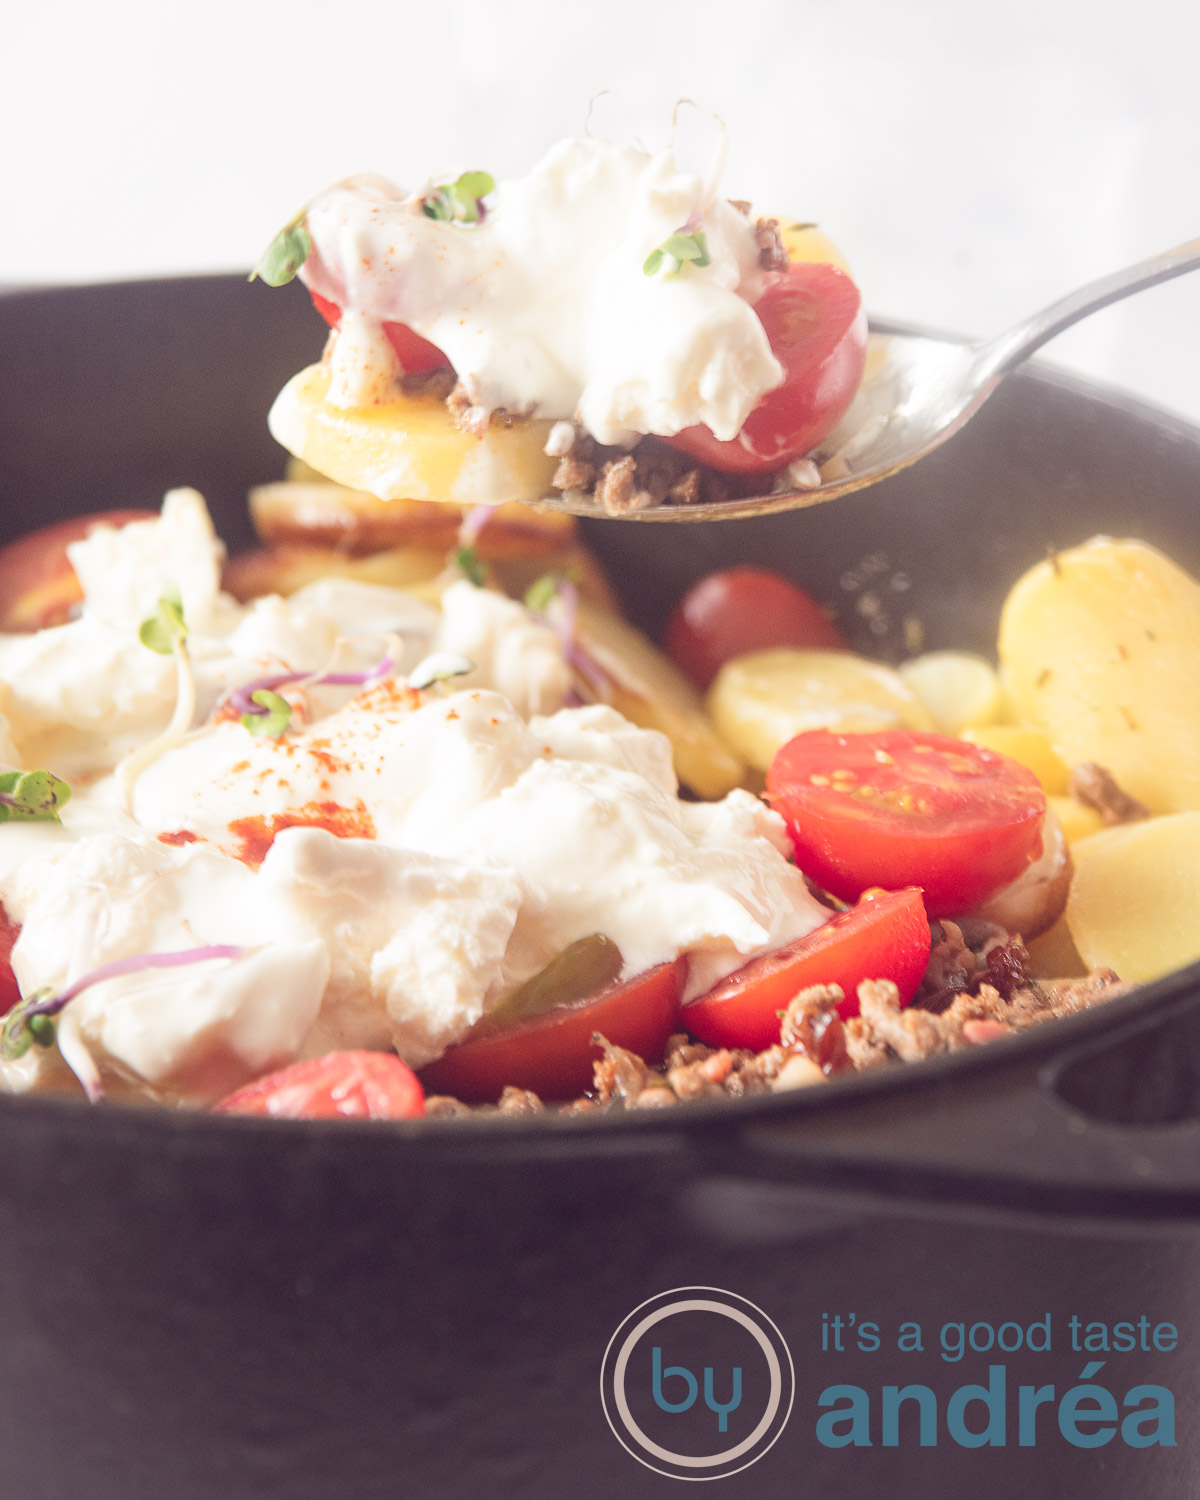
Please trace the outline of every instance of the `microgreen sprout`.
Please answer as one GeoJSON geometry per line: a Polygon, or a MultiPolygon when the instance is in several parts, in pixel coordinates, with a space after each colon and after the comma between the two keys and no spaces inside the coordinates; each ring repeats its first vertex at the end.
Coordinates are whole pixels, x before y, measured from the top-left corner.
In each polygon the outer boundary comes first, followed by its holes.
{"type": "Polygon", "coordinates": [[[67,783],[45,770],[22,771],[13,770],[0,773],[0,823],[11,821],[59,821],[59,811],[71,798],[71,788],[67,783]]]}
{"type": "Polygon", "coordinates": [[[486,206],[481,201],[496,188],[494,180],[486,171],[469,171],[460,175],[454,183],[437,185],[422,201],[422,210],[426,216],[436,220],[475,224],[486,216],[486,206]]]}
{"type": "Polygon", "coordinates": [[[486,568],[473,545],[465,545],[455,549],[452,554],[452,562],[475,587],[480,588],[485,586],[487,575],[486,568]]]}
{"type": "Polygon", "coordinates": [[[270,689],[262,688],[252,693],[251,698],[260,711],[249,710],[241,715],[241,723],[253,736],[266,738],[278,738],[286,731],[291,722],[292,710],[288,701],[270,689]]]}
{"type": "Polygon", "coordinates": [[[184,619],[182,599],[178,587],[170,582],[164,588],[158,600],[156,612],[143,621],[138,632],[141,643],[158,654],[173,655],[177,644],[186,640],[189,631],[184,619]]]}
{"type": "Polygon", "coordinates": [[[365,686],[385,676],[394,669],[395,663],[391,655],[386,655],[370,669],[358,672],[288,672],[257,679],[236,689],[230,694],[229,701],[237,712],[244,727],[254,735],[267,738],[277,738],[291,725],[292,708],[275,690],[298,682],[310,686],[365,686]]]}
{"type": "Polygon", "coordinates": [[[80,993],[105,980],[153,968],[171,968],[219,959],[240,959],[248,950],[230,945],[211,945],[206,947],[166,953],[136,955],[99,966],[56,994],[48,987],[42,988],[17,1003],[8,1013],[0,1030],[0,1058],[11,1061],[20,1058],[34,1045],[50,1047],[57,1037],[54,1018],[80,993]]]}
{"type": "Polygon", "coordinates": [[[535,613],[545,614],[559,593],[560,577],[554,573],[547,573],[538,578],[526,591],[523,602],[526,608],[535,613]]]}
{"type": "Polygon", "coordinates": [[[652,276],[665,266],[665,277],[677,277],[689,262],[699,268],[710,264],[705,233],[698,229],[687,232],[681,229],[668,236],[666,240],[649,254],[643,265],[644,275],[652,276]]]}
{"type": "Polygon", "coordinates": [[[475,670],[476,663],[466,656],[451,652],[439,651],[431,654],[418,664],[408,676],[408,686],[418,692],[427,689],[436,683],[458,676],[466,675],[475,670]]]}
{"type": "Polygon", "coordinates": [[[311,238],[305,224],[306,209],[287,223],[277,234],[263,252],[249,276],[249,282],[259,278],[272,287],[278,287],[292,281],[312,250],[311,238]]]}

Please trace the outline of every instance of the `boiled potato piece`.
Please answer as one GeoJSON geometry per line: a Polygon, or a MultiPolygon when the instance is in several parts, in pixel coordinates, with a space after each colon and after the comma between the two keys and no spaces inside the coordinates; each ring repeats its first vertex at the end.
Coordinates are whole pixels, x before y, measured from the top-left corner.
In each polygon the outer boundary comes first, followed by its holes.
{"type": "MultiPolygon", "coordinates": [[[[1015,725],[993,724],[964,730],[961,737],[973,743],[1019,762],[1037,776],[1047,794],[1066,799],[1069,783],[1069,770],[1044,734],[1015,725]]],[[[1090,811],[1079,804],[1072,804],[1084,812],[1090,811]]],[[[1072,837],[1067,829],[1068,840],[1072,837]]]]}
{"type": "Polygon", "coordinates": [[[814,224],[784,216],[778,219],[781,239],[789,260],[794,263],[829,263],[850,276],[850,269],[845,259],[835,244],[814,224]]]}
{"type": "MultiPolygon", "coordinates": [[[[466,511],[462,506],[412,499],[382,500],[371,494],[319,479],[315,481],[282,481],[254,487],[249,494],[250,514],[259,537],[268,544],[329,546],[358,556],[398,546],[449,551],[456,543],[466,511]]],[[[559,512],[537,509],[525,504],[511,503],[498,506],[479,532],[475,549],[484,560],[502,557],[534,557],[557,552],[573,542],[577,529],[574,518],[559,512]]]]}
{"type": "Polygon", "coordinates": [[[1200,809],[1200,585],[1157,550],[1141,542],[1098,538],[1034,567],[1014,586],[1002,611],[999,648],[1005,680],[1021,722],[1044,732],[1068,766],[1092,760],[1112,771],[1120,785],[1156,813],[1200,809]]]}
{"type": "Polygon", "coordinates": [[[1052,795],[1047,798],[1048,807],[1055,813],[1068,844],[1072,845],[1084,839],[1092,837],[1106,828],[1103,818],[1098,811],[1079,802],[1072,797],[1052,795]]]}
{"type": "Polygon", "coordinates": [[[1073,846],[1076,870],[1066,914],[1072,938],[1083,959],[1093,967],[1111,967],[1122,979],[1146,982],[1200,958],[1200,812],[1184,812],[1106,830],[1073,846]]]}
{"type": "Polygon", "coordinates": [[[492,426],[480,437],[458,429],[444,400],[432,394],[410,395],[369,408],[341,409],[326,402],[330,376],[327,368],[316,364],[299,372],[280,392],[267,418],[271,433],[282,446],[319,473],[354,490],[364,491],[383,500],[446,501],[468,505],[537,500],[549,495],[557,461],[543,452],[551,424],[548,420],[521,417],[509,427],[492,426]]]}
{"type": "Polygon", "coordinates": [[[581,597],[577,622],[577,639],[610,680],[612,706],[638,726],[663,732],[672,743],[676,772],[681,782],[703,798],[719,798],[741,783],[746,768],[715,731],[692,684],[641,633],[622,620],[581,597]]]}
{"type": "Polygon", "coordinates": [[[1026,940],[1026,946],[1029,956],[1029,971],[1035,978],[1056,979],[1084,977],[1088,972],[1088,967],[1076,948],[1064,914],[1046,933],[1026,940]]]}
{"type": "Polygon", "coordinates": [[[970,728],[992,725],[998,721],[1004,709],[1003,692],[996,672],[983,658],[964,652],[945,650],[927,653],[901,664],[900,674],[929,710],[937,729],[945,734],[958,735],[970,728]]]}
{"type": "Polygon", "coordinates": [[[935,726],[926,706],[896,671],[845,652],[772,649],[736,657],[723,666],[710,689],[707,701],[710,715],[727,743],[755,769],[765,772],[782,745],[803,731],[825,728],[838,733],[903,728],[930,730],[935,726]]]}
{"type": "MultiPolygon", "coordinates": [[[[226,563],[222,585],[241,602],[273,592],[286,596],[325,576],[341,577],[421,592],[423,598],[440,594],[438,582],[456,576],[448,570],[447,551],[420,547],[391,548],[360,558],[334,548],[312,545],[275,545],[240,555],[226,563]]],[[[491,581],[513,597],[521,599],[531,584],[546,573],[558,573],[573,579],[582,596],[617,614],[620,606],[605,575],[593,557],[578,545],[557,552],[530,556],[502,555],[486,561],[491,581]]]]}

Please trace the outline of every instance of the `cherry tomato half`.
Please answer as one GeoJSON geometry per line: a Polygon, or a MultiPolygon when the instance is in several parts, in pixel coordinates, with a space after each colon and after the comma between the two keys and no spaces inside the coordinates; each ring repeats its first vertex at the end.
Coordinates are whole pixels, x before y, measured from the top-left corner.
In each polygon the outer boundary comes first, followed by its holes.
{"type": "Polygon", "coordinates": [[[666,626],[665,648],[674,661],[700,688],[707,688],[725,661],[750,652],[781,647],[800,649],[846,649],[846,641],[813,598],[781,576],[765,568],[739,566],[712,573],[691,588],[677,606],[666,626]]]}
{"type": "Polygon", "coordinates": [[[295,1119],[336,1118],[402,1119],[418,1117],[424,1114],[424,1095],[415,1073],[393,1053],[365,1050],[354,1050],[329,1053],[273,1072],[232,1093],[213,1107],[216,1113],[295,1119]]]}
{"type": "Polygon", "coordinates": [[[595,1032],[651,1063],[661,1060],[667,1039],[677,1027],[687,969],[686,958],[658,966],[575,1004],[555,1007],[492,1035],[481,1034],[452,1048],[421,1072],[427,1092],[450,1094],[466,1102],[496,1102],[506,1085],[529,1089],[548,1101],[570,1099],[592,1087],[594,1060],[602,1054],[591,1040],[595,1032]]]}
{"type": "Polygon", "coordinates": [[[775,355],[785,370],[784,383],[766,395],[749,415],[735,440],[719,440],[706,425],[689,427],[666,441],[714,468],[731,473],[766,473],[811,452],[844,416],[861,382],[866,357],[867,323],[860,292],[847,274],[829,264],[797,263],[778,275],[754,305],[775,355]]]}
{"type": "Polygon", "coordinates": [[[781,748],[766,775],[768,800],[784,818],[795,845],[798,865],[818,884],[845,900],[853,900],[869,886],[920,885],[931,917],[966,912],[1017,877],[1039,854],[1046,799],[1037,777],[1018,762],[962,740],[936,734],[902,730],[839,735],[819,729],[799,735],[781,748]]]}
{"type": "MultiPolygon", "coordinates": [[[[405,373],[414,374],[450,367],[450,361],[436,346],[423,338],[406,325],[393,322],[384,322],[383,329],[396,354],[405,373]]],[[[310,290],[310,295],[315,306],[330,327],[339,327],[341,310],[336,303],[310,290]]]]}
{"type": "Polygon", "coordinates": [[[90,514],[42,527],[0,548],[0,632],[33,631],[66,622],[72,608],[82,599],[82,591],[66,550],[68,544],[82,539],[100,524],[119,529],[130,522],[157,518],[154,510],[120,509],[90,514]]]}
{"type": "Polygon", "coordinates": [[[844,1019],[858,1014],[857,986],[865,979],[888,979],[897,985],[902,1006],[908,1004],[925,974],[931,948],[930,930],[920,891],[912,888],[865,897],[857,906],[836,915],[813,932],[782,948],[754,959],[682,1009],[681,1022],[695,1037],[711,1046],[762,1050],[780,1041],[780,1014],[797,993],[814,984],[838,984],[845,995],[838,1009],[844,1019]]]}
{"type": "Polygon", "coordinates": [[[12,950],[21,928],[12,921],[1,903],[0,905],[0,1015],[5,1015],[20,1000],[20,992],[10,959],[12,950]]]}

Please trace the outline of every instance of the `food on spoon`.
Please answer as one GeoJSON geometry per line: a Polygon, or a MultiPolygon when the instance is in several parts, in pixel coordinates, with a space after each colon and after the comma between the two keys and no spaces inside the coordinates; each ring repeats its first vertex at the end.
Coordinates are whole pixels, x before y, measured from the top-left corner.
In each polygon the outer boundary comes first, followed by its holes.
{"type": "Polygon", "coordinates": [[[704,180],[679,169],[672,155],[590,139],[562,141],[526,176],[497,184],[482,171],[407,193],[378,177],[351,177],[316,196],[275,241],[256,270],[275,285],[298,272],[332,331],[324,360],[290,380],[271,410],[271,431],[290,452],[327,477],[386,501],[535,502],[556,490],[589,491],[601,508],[618,514],[662,501],[694,503],[746,482],[759,489],[816,448],[844,415],[862,379],[867,327],[859,293],[829,241],[800,225],[787,231],[718,195],[718,169],[704,180]]]}

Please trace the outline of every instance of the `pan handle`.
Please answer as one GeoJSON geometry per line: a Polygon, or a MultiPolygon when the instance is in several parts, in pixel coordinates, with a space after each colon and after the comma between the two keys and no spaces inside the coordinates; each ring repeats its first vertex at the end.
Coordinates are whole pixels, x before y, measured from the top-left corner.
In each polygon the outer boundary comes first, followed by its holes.
{"type": "Polygon", "coordinates": [[[1104,1016],[1104,1007],[1063,1023],[1063,1028],[1090,1033],[1067,1044],[1035,1031],[1013,1041],[986,1044],[999,1050],[986,1067],[956,1066],[957,1058],[919,1087],[878,1086],[866,1099],[857,1090],[755,1123],[739,1133],[739,1144],[750,1148],[757,1168],[828,1185],[853,1185],[886,1194],[1030,1206],[1031,1201],[1054,1212],[1200,1220],[1200,965],[1180,976],[1109,1003],[1118,1016],[1104,1016]],[[1007,1063],[997,1053],[1012,1048],[1007,1063]]]}

